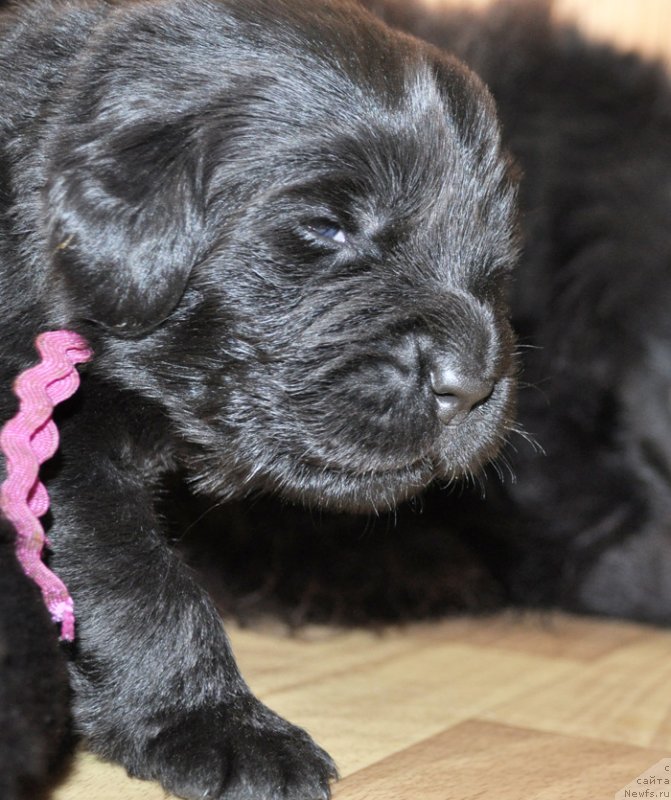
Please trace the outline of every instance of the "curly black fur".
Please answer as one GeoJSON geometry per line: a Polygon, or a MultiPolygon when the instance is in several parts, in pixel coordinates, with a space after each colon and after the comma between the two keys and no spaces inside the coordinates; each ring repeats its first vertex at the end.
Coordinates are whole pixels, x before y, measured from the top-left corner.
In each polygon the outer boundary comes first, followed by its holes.
{"type": "Polygon", "coordinates": [[[317,618],[356,623],[431,616],[463,609],[488,609],[498,602],[569,609],[668,624],[671,620],[671,140],[671,87],[663,66],[586,40],[575,28],[554,23],[548,2],[499,3],[485,15],[430,10],[404,0],[371,0],[366,4],[387,20],[459,55],[485,79],[497,102],[506,142],[522,167],[523,256],[512,298],[514,325],[519,333],[523,366],[518,425],[533,441],[515,435],[497,466],[470,489],[431,492],[423,501],[385,518],[328,517],[257,504],[207,513],[203,523],[218,534],[188,545],[226,609],[244,616],[278,608],[292,623],[317,618]],[[265,541],[248,538],[252,528],[261,530],[265,541]],[[225,582],[215,574],[215,564],[223,564],[225,582]]]}
{"type": "MultiPolygon", "coordinates": [[[[163,0],[122,4],[102,0],[42,1],[16,7],[3,18],[0,40],[0,269],[1,418],[16,408],[9,389],[16,373],[34,360],[33,341],[39,330],[67,327],[86,336],[95,354],[77,396],[59,409],[60,455],[49,465],[51,567],[66,581],[75,601],[78,635],[69,656],[75,728],[96,752],[186,798],[312,800],[327,796],[334,763],[306,734],[278,717],[254,698],[240,676],[214,606],[164,539],[167,505],[157,506],[171,474],[184,472],[191,488],[218,501],[265,492],[324,508],[384,510],[438,478],[449,483],[493,456],[511,424],[515,366],[505,293],[516,254],[515,190],[491,98],[479,79],[457,60],[388,28],[348,0],[163,0]]],[[[3,779],[11,785],[43,774],[51,744],[38,720],[63,720],[62,709],[16,688],[34,672],[12,673],[13,631],[16,597],[0,594],[0,645],[11,653],[0,664],[0,685],[12,692],[2,713],[3,779]],[[27,747],[37,754],[26,767],[27,747]]],[[[54,634],[33,611],[35,591],[24,604],[38,636],[35,676],[43,675],[55,647],[54,634]]],[[[11,538],[4,541],[7,579],[19,594],[30,591],[11,554],[11,538]]],[[[32,660],[17,643],[18,664],[32,660]]]]}
{"type": "Polygon", "coordinates": [[[22,572],[14,554],[14,530],[7,522],[0,520],[0,667],[0,797],[9,800],[25,796],[35,798],[45,774],[50,774],[58,765],[58,757],[63,755],[69,741],[69,697],[65,659],[59,651],[50,620],[38,589],[22,572]]]}

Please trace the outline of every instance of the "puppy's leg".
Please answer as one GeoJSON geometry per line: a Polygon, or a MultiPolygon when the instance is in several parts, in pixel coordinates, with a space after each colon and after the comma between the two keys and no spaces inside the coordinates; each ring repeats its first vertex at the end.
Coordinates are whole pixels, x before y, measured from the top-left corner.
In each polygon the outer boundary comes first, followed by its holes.
{"type": "Polygon", "coordinates": [[[329,797],[328,780],[336,775],[333,762],[304,731],[283,720],[255,699],[239,674],[218,614],[180,559],[165,545],[153,507],[152,493],[147,487],[147,473],[138,468],[141,459],[121,433],[110,426],[95,442],[89,437],[76,456],[73,442],[64,436],[62,465],[52,487],[54,565],[73,595],[77,618],[76,654],[72,666],[75,722],[95,752],[122,763],[132,775],[160,781],[166,789],[186,798],[225,798],[229,800],[312,800],[329,797]]]}

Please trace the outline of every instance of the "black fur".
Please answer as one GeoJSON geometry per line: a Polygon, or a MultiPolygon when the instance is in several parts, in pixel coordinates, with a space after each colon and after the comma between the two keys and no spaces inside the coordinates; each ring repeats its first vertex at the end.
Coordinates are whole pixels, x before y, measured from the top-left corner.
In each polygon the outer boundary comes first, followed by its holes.
{"type": "Polygon", "coordinates": [[[53,634],[52,625],[38,589],[21,571],[14,555],[14,530],[6,521],[0,521],[0,667],[0,798],[35,797],[44,776],[58,766],[57,757],[64,755],[69,739],[69,702],[66,665],[53,634]]]}
{"type": "Polygon", "coordinates": [[[219,534],[197,543],[195,558],[204,568],[224,607],[243,616],[280,607],[291,623],[313,618],[355,623],[431,616],[462,609],[485,610],[504,603],[569,609],[665,624],[671,622],[671,162],[671,87],[664,67],[586,40],[576,29],[553,22],[548,2],[499,3],[485,15],[436,11],[402,0],[371,0],[367,4],[388,20],[461,56],[486,80],[498,104],[505,142],[521,165],[523,256],[512,296],[514,326],[519,332],[523,370],[517,423],[538,445],[515,435],[499,463],[470,490],[436,491],[390,517],[366,519],[309,515],[259,504],[227,508],[217,524],[214,511],[204,521],[219,534]],[[214,573],[220,563],[226,582],[214,573]]]}
{"type": "MultiPolygon", "coordinates": [[[[62,448],[49,466],[51,566],[66,581],[76,603],[77,639],[69,653],[74,725],[94,751],[186,798],[309,800],[327,796],[334,763],[306,734],[275,715],[252,696],[237,669],[214,606],[164,539],[165,522],[158,503],[172,474],[184,474],[191,488],[220,501],[263,492],[334,509],[385,509],[436,479],[450,482],[495,454],[511,423],[515,368],[504,293],[515,257],[514,190],[490,96],[478,79],[456,60],[389,29],[347,0],[163,0],[125,4],[78,0],[21,5],[3,18],[0,45],[0,271],[1,417],[6,420],[16,407],[9,388],[16,373],[34,360],[33,341],[40,330],[65,327],[82,332],[95,350],[77,395],[58,411],[62,448]]],[[[21,780],[40,777],[52,739],[44,728],[49,714],[66,724],[64,710],[18,689],[0,709],[7,800],[15,800],[21,780]],[[26,765],[24,753],[31,746],[40,756],[26,765]]],[[[10,686],[49,667],[22,648],[0,663],[0,686],[10,686]]],[[[29,594],[5,536],[3,579],[29,594]]],[[[55,651],[32,594],[25,603],[46,651],[55,651]]],[[[0,627],[0,647],[13,647],[14,629],[0,627]]],[[[13,615],[17,599],[1,597],[0,616],[13,615]]]]}

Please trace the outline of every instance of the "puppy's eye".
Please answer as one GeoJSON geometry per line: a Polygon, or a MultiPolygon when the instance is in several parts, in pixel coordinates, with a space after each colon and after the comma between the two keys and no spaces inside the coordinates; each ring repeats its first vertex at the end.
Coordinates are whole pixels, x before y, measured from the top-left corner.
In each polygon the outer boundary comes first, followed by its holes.
{"type": "Polygon", "coordinates": [[[330,240],[338,244],[343,244],[347,243],[348,239],[347,235],[337,222],[324,218],[319,218],[311,221],[307,226],[309,233],[313,236],[322,239],[330,240]]]}

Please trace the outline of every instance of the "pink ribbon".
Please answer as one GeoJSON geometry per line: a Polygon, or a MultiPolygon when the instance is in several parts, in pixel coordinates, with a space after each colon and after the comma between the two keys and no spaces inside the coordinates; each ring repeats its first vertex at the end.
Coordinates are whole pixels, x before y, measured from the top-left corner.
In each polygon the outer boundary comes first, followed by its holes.
{"type": "Polygon", "coordinates": [[[39,363],[19,374],[12,388],[19,400],[19,409],[16,415],[4,425],[0,434],[0,448],[6,459],[7,476],[0,490],[0,509],[17,531],[16,550],[18,559],[25,573],[38,584],[53,620],[61,623],[61,638],[70,641],[74,639],[74,608],[72,599],[65,585],[41,560],[46,537],[39,519],[49,508],[49,498],[46,488],[39,480],[39,467],[56,452],[59,440],[58,431],[52,417],[54,406],[73,395],[81,382],[75,365],[90,360],[92,352],[83,338],[72,331],[59,330],[40,334],[36,340],[36,348],[41,358],[39,363]]]}

